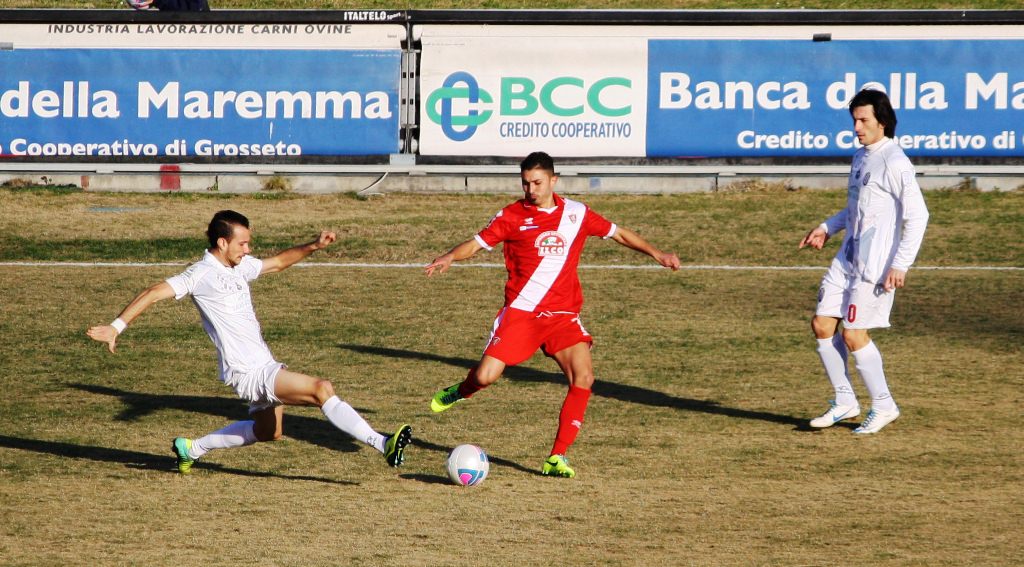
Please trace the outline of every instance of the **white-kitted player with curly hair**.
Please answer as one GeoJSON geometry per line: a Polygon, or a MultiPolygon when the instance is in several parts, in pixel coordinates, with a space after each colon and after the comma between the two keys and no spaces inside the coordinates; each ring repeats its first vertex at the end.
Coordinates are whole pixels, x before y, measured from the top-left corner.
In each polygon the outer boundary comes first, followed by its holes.
{"type": "Polygon", "coordinates": [[[862,424],[854,430],[854,434],[874,434],[900,416],[900,411],[889,391],[880,353],[868,334],[869,329],[890,327],[889,318],[896,289],[904,287],[907,272],[914,261],[922,243],[929,215],[913,166],[898,144],[893,141],[897,120],[889,99],[883,91],[864,89],[854,96],[849,106],[858,140],[864,146],[855,153],[849,177],[847,206],[807,234],[798,246],[821,249],[830,236],[845,229],[846,237],[821,283],[816,312],[812,324],[823,366],[835,390],[835,398],[824,414],[810,421],[811,427],[822,428],[860,416],[861,410],[848,376],[847,351],[851,354],[871,398],[871,408],[862,424]],[[842,335],[836,334],[840,320],[843,325],[842,335]]]}

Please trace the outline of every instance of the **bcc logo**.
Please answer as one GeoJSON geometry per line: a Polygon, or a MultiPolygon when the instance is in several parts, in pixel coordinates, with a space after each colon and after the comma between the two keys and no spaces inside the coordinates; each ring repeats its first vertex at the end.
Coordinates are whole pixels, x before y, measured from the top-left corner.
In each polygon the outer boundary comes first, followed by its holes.
{"type": "MultiPolygon", "coordinates": [[[[621,117],[631,113],[631,105],[609,106],[602,101],[602,95],[606,89],[617,87],[629,90],[632,84],[630,79],[622,77],[608,77],[597,80],[588,87],[582,78],[565,76],[553,78],[537,88],[535,81],[525,77],[501,77],[498,105],[499,115],[520,117],[534,114],[541,108],[551,115],[562,117],[580,116],[588,107],[592,112],[605,117],[621,117]],[[555,91],[561,91],[560,100],[572,100],[573,104],[564,106],[554,100],[555,91]]],[[[427,117],[440,126],[446,137],[457,142],[466,141],[475,134],[477,127],[487,122],[493,115],[494,98],[490,92],[481,88],[473,75],[463,70],[449,74],[441,86],[428,96],[425,104],[427,117]],[[452,101],[457,99],[464,100],[470,108],[463,115],[454,115],[452,101]]]]}

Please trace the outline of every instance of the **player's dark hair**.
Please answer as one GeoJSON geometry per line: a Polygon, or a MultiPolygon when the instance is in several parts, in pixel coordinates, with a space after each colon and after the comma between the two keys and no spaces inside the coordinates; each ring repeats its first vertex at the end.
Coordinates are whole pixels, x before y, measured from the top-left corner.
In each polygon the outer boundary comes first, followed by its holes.
{"type": "Polygon", "coordinates": [[[521,172],[524,172],[539,168],[553,175],[555,173],[553,160],[550,155],[544,152],[533,152],[526,157],[520,164],[521,172]]]}
{"type": "Polygon", "coordinates": [[[232,210],[221,210],[216,213],[210,222],[206,233],[211,248],[216,248],[218,239],[223,238],[230,241],[233,235],[234,227],[239,225],[249,229],[249,221],[245,216],[232,210]]]}
{"type": "Polygon", "coordinates": [[[874,115],[876,119],[884,128],[884,135],[890,138],[895,138],[897,119],[889,98],[884,92],[872,89],[863,89],[855,95],[849,104],[849,110],[852,116],[853,110],[858,107],[869,106],[873,108],[874,115]]]}

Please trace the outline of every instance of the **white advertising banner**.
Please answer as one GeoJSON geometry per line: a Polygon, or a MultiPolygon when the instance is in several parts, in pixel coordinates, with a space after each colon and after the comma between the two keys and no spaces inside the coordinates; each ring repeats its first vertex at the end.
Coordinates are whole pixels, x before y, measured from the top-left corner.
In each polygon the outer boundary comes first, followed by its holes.
{"type": "Polygon", "coordinates": [[[420,76],[420,153],[424,155],[472,155],[521,156],[538,150],[561,156],[643,156],[645,151],[647,94],[646,37],[595,37],[595,29],[534,26],[501,26],[499,36],[493,26],[420,26],[413,32],[423,40],[420,76]]]}

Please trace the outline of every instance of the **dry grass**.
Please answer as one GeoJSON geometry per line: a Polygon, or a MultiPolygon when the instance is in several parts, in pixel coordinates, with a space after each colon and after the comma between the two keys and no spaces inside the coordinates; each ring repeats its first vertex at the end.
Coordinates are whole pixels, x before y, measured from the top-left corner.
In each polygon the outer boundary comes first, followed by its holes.
{"type": "MultiPolygon", "coordinates": [[[[250,196],[210,194],[115,194],[0,191],[0,259],[116,260],[127,257],[149,261],[190,261],[204,244],[205,224],[218,209],[233,208],[246,214],[253,224],[257,254],[268,254],[318,233],[323,228],[338,231],[339,244],[311,261],[426,262],[482,227],[486,220],[511,199],[510,195],[397,195],[363,201],[351,195],[304,196],[292,193],[257,194],[250,196]]],[[[612,221],[634,229],[691,264],[776,265],[827,264],[828,256],[795,249],[805,232],[845,204],[844,191],[792,191],[757,190],[710,194],[645,196],[578,196],[612,221]]],[[[922,265],[1021,265],[1024,254],[1024,192],[992,193],[935,190],[926,196],[932,214],[928,237],[918,261],[922,265]]],[[[600,244],[588,248],[587,263],[637,263],[635,254],[620,247],[600,244]]],[[[500,261],[493,255],[480,257],[486,261],[500,261]]]]}
{"type": "MultiPolygon", "coordinates": [[[[209,454],[190,478],[174,474],[168,446],[173,435],[197,436],[244,417],[244,407],[214,378],[215,357],[190,302],[158,304],[126,333],[117,357],[84,339],[85,326],[109,320],[135,292],[177,268],[58,268],[1,266],[0,358],[7,402],[0,416],[0,557],[9,565],[161,564],[376,565],[522,564],[556,556],[580,564],[627,565],[823,564],[838,556],[847,562],[916,565],[1005,565],[1021,555],[1021,397],[1024,330],[1016,306],[1024,304],[1024,273],[916,271],[897,301],[894,330],[876,334],[903,417],[876,438],[855,439],[846,426],[813,433],[802,426],[830,395],[806,327],[820,273],[805,271],[584,271],[586,324],[597,339],[595,354],[599,383],[572,459],[580,475],[573,482],[541,478],[535,472],[549,447],[565,385],[550,361],[537,356],[473,400],[441,415],[431,415],[426,404],[434,390],[458,380],[479,353],[491,317],[500,304],[501,269],[465,268],[428,281],[418,271],[308,267],[265,278],[254,285],[255,303],[271,349],[294,369],[331,378],[337,391],[382,430],[410,420],[417,432],[406,468],[389,470],[378,455],[334,431],[314,409],[288,409],[283,442],[209,454]],[[447,449],[462,442],[480,443],[493,457],[491,476],[479,489],[459,489],[444,480],[443,462],[447,449]]],[[[471,233],[503,197],[460,197],[424,208],[425,198],[398,196],[374,201],[316,198],[228,201],[254,218],[256,230],[279,240],[326,223],[373,236],[412,229],[418,239],[432,226],[446,238],[471,233]]],[[[134,228],[122,247],[131,260],[149,231],[178,238],[226,202],[220,198],[158,201],[173,205],[90,220],[89,206],[144,207],[154,196],[44,195],[37,201],[76,238],[97,237],[90,230],[134,228]]],[[[829,205],[840,195],[796,193],[707,196],[709,200],[604,197],[598,209],[637,224],[708,214],[721,234],[740,232],[770,197],[779,209],[829,205]]],[[[994,212],[1018,204],[1010,194],[986,202],[975,193],[975,208],[942,195],[928,198],[934,215],[966,228],[983,224],[1005,231],[994,212]]],[[[396,258],[422,257],[434,244],[414,245],[402,240],[396,258]]],[[[5,215],[2,231],[28,238],[32,229],[5,215]]],[[[681,225],[669,225],[686,236],[658,233],[681,248],[694,233],[681,225]]],[[[1022,265],[1019,249],[1001,247],[1004,265],[1022,265]]],[[[368,238],[371,257],[389,257],[380,241],[368,238]]],[[[612,244],[593,242],[586,255],[592,261],[612,244]]],[[[942,237],[938,229],[925,246],[949,250],[942,237]]]]}

